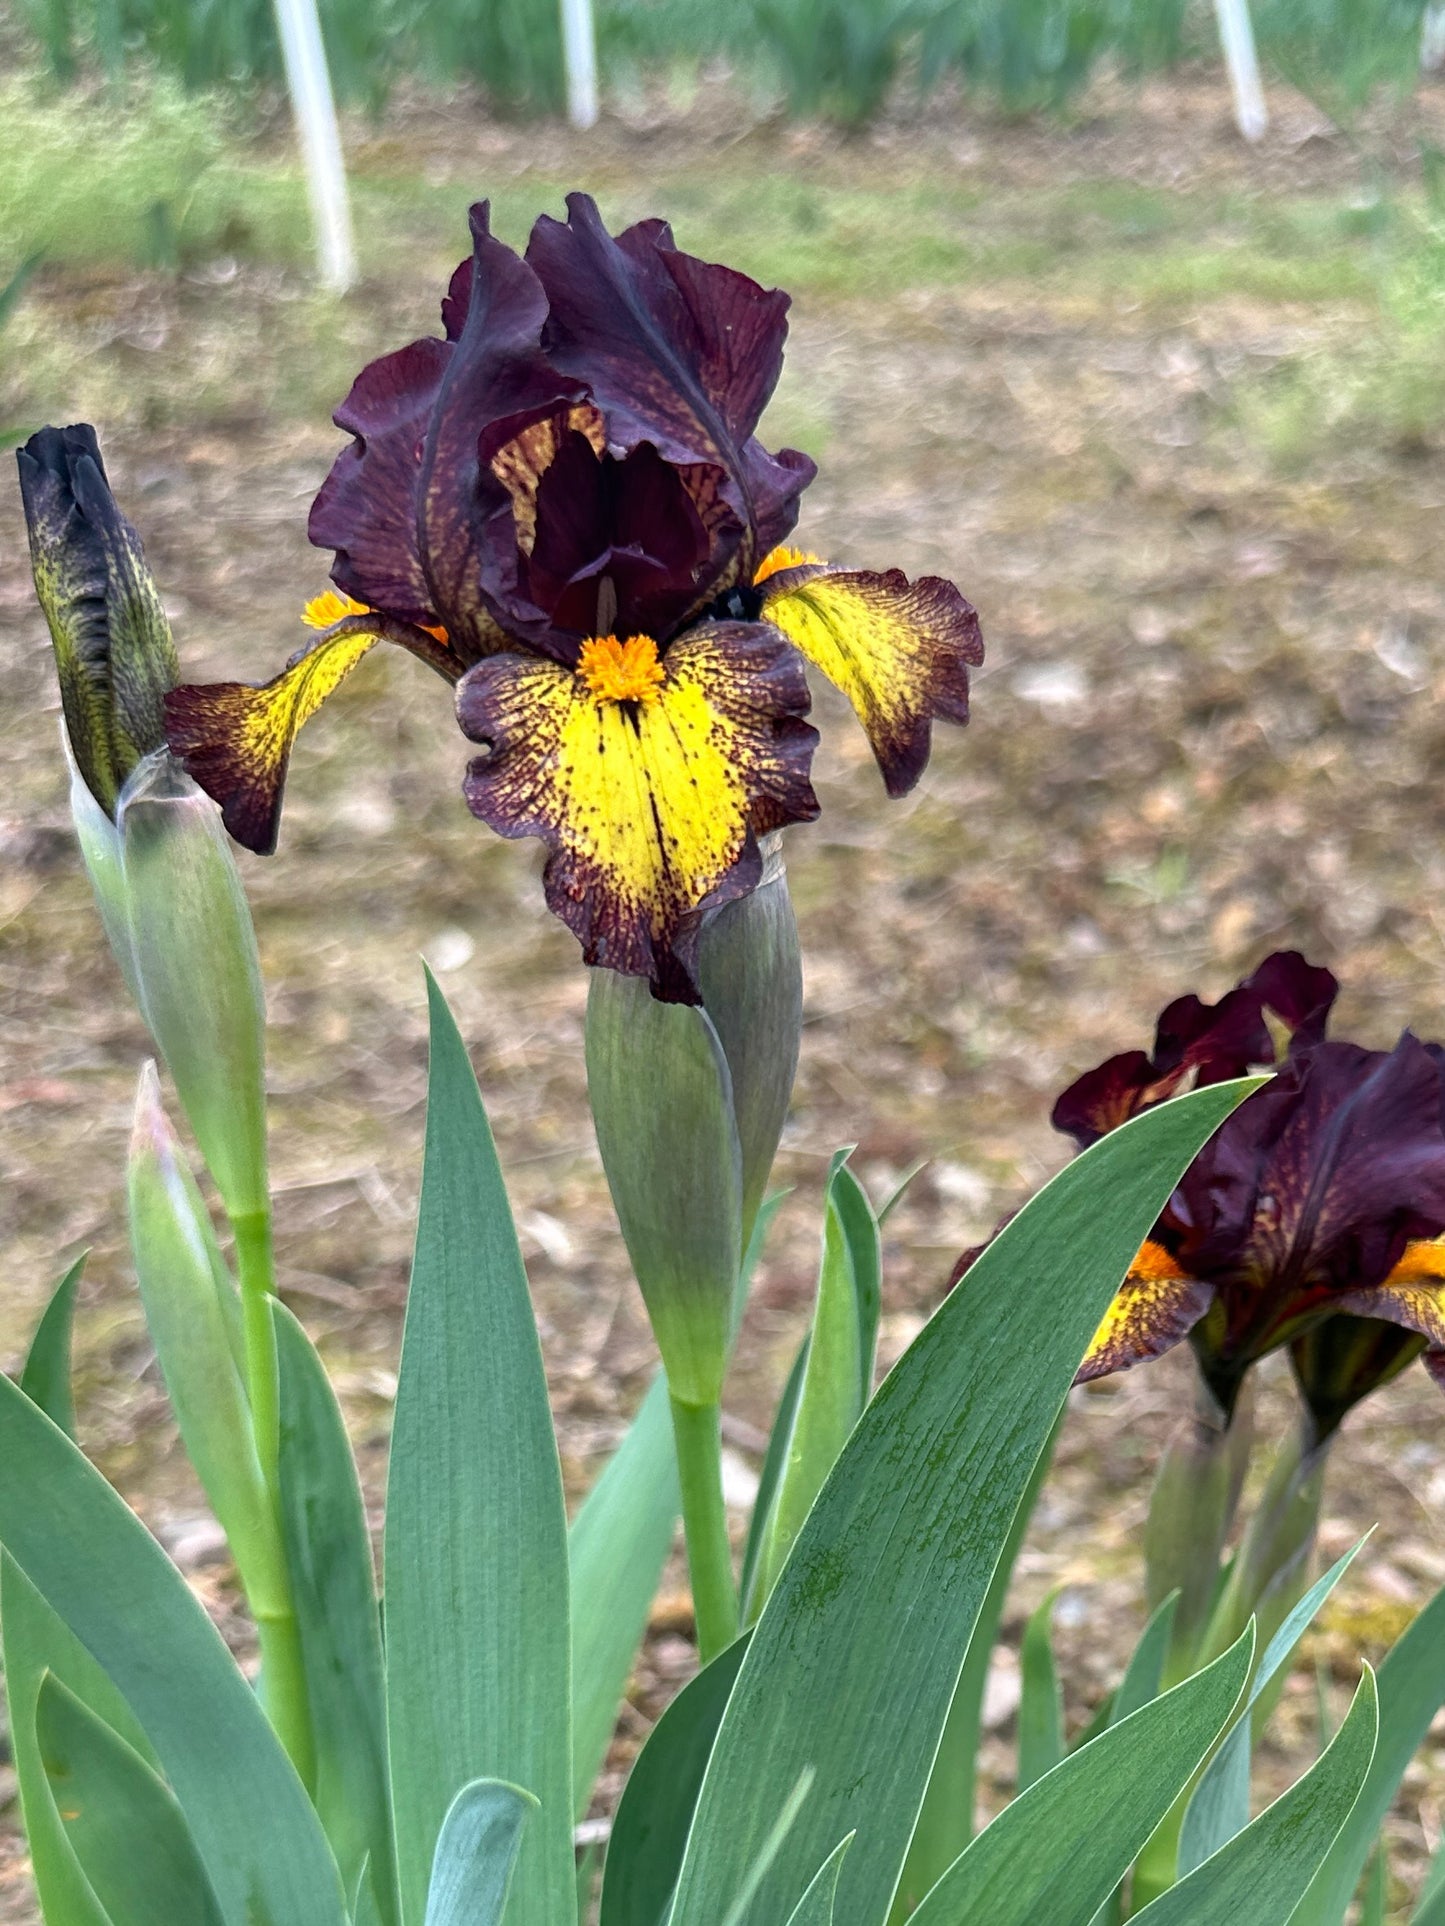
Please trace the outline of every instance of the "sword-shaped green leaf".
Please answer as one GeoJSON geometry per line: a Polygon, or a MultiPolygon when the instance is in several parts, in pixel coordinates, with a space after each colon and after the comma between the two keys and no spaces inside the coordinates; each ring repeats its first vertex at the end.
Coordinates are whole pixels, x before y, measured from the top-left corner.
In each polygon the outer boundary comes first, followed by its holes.
{"type": "Polygon", "coordinates": [[[1242,1713],[1201,1777],[1186,1809],[1181,1831],[1178,1863],[1181,1878],[1202,1863],[1249,1823],[1251,1730],[1249,1714],[1290,1657],[1303,1634],[1364,1543],[1363,1538],[1325,1573],[1295,1606],[1263,1652],[1242,1713]]]}
{"type": "Polygon", "coordinates": [[[1088,1926],[1223,1728],[1243,1690],[1253,1650],[1252,1630],[1208,1669],[1106,1729],[1011,1802],[952,1865],[911,1916],[919,1926],[1088,1926]]]}
{"type": "Polygon", "coordinates": [[[186,1817],[227,1926],[249,1926],[266,1915],[279,1926],[341,1926],[345,1914],[341,1882],[318,1819],[260,1706],[199,1602],[139,1520],[69,1440],[10,1381],[0,1378],[0,1544],[126,1699],[186,1817]]]}
{"type": "Polygon", "coordinates": [[[37,1739],[57,1817],[84,1876],[114,1926],[222,1926],[221,1913],[175,1796],[141,1756],[52,1675],[47,1675],[39,1693],[36,1716],[37,1739]]]}
{"type": "Polygon", "coordinates": [[[436,1840],[458,1789],[482,1777],[526,1786],[541,1803],[523,1838],[508,1926],[556,1926],[576,1915],[572,1836],[571,1705],[568,1553],[562,1484],[534,1316],[500,1167],[466,1049],[441,995],[429,977],[431,1065],[422,1192],[393,1430],[384,1550],[387,1698],[398,1870],[404,1926],[421,1926],[436,1840]]]}
{"type": "Polygon", "coordinates": [[[278,1302],[272,1304],[279,1372],[281,1523],[302,1647],[316,1757],[315,1801],[347,1890],[354,1891],[365,1868],[382,1926],[395,1926],[398,1910],[391,1824],[382,1643],[369,1529],[345,1424],[324,1366],[299,1322],[278,1302]]]}
{"type": "Polygon", "coordinates": [[[665,1378],[657,1376],[618,1449],[604,1467],[573,1520],[568,1535],[572,1601],[573,1727],[573,1811],[583,1815],[608,1747],[676,1529],[679,1504],[675,1451],[665,1378]]]}
{"type": "Polygon", "coordinates": [[[1369,1771],[1377,1734],[1377,1696],[1374,1675],[1367,1668],[1345,1721],[1320,1759],[1298,1782],[1209,1859],[1134,1915],[1139,1926],[1240,1926],[1240,1921],[1296,1921],[1295,1909],[1351,1813],[1369,1771]]]}
{"type": "Polygon", "coordinates": [[[630,1773],[613,1825],[604,1868],[600,1926],[664,1926],[711,1749],[749,1641],[744,1634],[691,1680],[664,1710],[630,1773]]]}
{"type": "Polygon", "coordinates": [[[815,1876],[790,1916],[788,1926],[831,1926],[837,1882],[843,1858],[852,1840],[852,1834],[837,1846],[815,1876]]]}
{"type": "Polygon", "coordinates": [[[1439,1591],[1388,1653],[1379,1673],[1379,1740],[1362,1794],[1293,1919],[1290,1926],[1340,1926],[1404,1774],[1445,1697],[1445,1591],[1439,1591]]]}
{"type": "Polygon", "coordinates": [[[879,1388],[818,1498],[759,1622],[713,1749],[679,1882],[677,1917],[700,1920],[756,1865],[781,1804],[811,1766],[815,1776],[787,1849],[759,1883],[759,1918],[787,1918],[815,1868],[850,1830],[859,1835],[842,1868],[835,1909],[838,1926],[873,1926],[887,1915],[970,1636],[1025,1489],[1082,1356],[1121,1278],[1187,1163],[1254,1082],[1205,1089],[1145,1114],[1104,1138],[1058,1175],[998,1236],[879,1388]]]}

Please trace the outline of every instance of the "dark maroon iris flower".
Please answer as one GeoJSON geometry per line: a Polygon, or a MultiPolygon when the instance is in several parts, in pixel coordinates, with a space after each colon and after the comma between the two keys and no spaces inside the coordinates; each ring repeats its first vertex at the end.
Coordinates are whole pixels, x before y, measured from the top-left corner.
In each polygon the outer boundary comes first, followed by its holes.
{"type": "Polygon", "coordinates": [[[815,817],[805,657],[844,688],[866,727],[891,794],[910,789],[926,763],[933,719],[967,720],[969,668],[982,658],[976,613],[950,582],[830,567],[784,546],[815,464],[797,451],[769,452],[754,432],[781,372],[788,296],[678,250],[666,223],[649,219],[613,237],[588,196],[569,196],[567,221],[540,218],[522,257],[491,235],[486,204],[471,210],[473,254],[454,274],[442,308],[444,336],[414,342],[364,368],[335,419],[352,436],[314,502],[310,538],[334,553],[332,592],[307,610],[323,636],[264,688],[231,683],[173,691],[166,708],[169,745],[220,804],[232,835],[258,851],[274,847],[286,765],[297,730],[378,640],[399,642],[454,684],[461,730],[480,747],[464,786],[471,811],[505,836],[540,836],[548,845],[546,900],[581,939],[586,961],[649,977],[658,996],[696,1001],[691,952],[703,909],[747,893],[762,874],[758,836],[815,817]]]}
{"type": "Polygon", "coordinates": [[[1152,1055],[1137,1051],[1114,1057],[1071,1084],[1054,1106],[1054,1123],[1084,1147],[1128,1118],[1188,1088],[1275,1066],[1273,1078],[1239,1106],[1191,1164],[1134,1264],[1085,1357],[1080,1379],[1097,1377],[1155,1356],[1188,1336],[1202,1375],[1227,1413],[1252,1363],[1285,1345],[1320,1437],[1328,1435],[1354,1403],[1421,1353],[1445,1387],[1445,1052],[1406,1033],[1391,1051],[1372,1050],[1323,1036],[1337,987],[1334,977],[1293,953],[1277,953],[1214,1007],[1187,996],[1170,1005],[1160,1019],[1152,1055]]]}

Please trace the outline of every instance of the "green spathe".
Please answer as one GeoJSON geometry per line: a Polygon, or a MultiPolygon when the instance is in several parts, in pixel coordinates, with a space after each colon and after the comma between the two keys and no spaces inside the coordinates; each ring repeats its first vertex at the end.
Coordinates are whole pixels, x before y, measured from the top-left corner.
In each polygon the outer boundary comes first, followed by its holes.
{"type": "Polygon", "coordinates": [[[598,1143],[621,1228],[675,1400],[694,1407],[712,1407],[719,1400],[729,1349],[732,1308],[742,1253],[741,1156],[727,1061],[712,1022],[700,1008],[656,1001],[645,981],[600,968],[591,974],[586,1037],[588,1084],[598,1143]]]}
{"type": "Polygon", "coordinates": [[[781,832],[764,839],[765,879],[754,891],[705,915],[698,947],[698,975],[704,1006],[719,1036],[729,1067],[741,1155],[744,1240],[749,1234],[762,1201],[787,1113],[797,1067],[802,1015],[802,967],[796,922],[781,857],[781,832]]]}
{"type": "Polygon", "coordinates": [[[165,1062],[201,1152],[231,1219],[263,1217],[268,1211],[264,1084],[264,997],[251,914],[217,807],[163,751],[140,764],[121,794],[117,817],[123,864],[123,886],[138,993],[143,1015],[165,1062]]]}

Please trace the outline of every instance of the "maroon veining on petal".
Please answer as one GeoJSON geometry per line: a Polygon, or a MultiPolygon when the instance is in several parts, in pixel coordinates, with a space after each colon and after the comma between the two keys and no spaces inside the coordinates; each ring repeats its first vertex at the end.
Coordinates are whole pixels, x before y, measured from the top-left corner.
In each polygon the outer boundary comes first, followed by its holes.
{"type": "Polygon", "coordinates": [[[337,459],[312,508],[309,531],[313,543],[336,550],[333,579],[349,594],[370,606],[414,622],[441,623],[458,653],[473,661],[502,641],[482,594],[476,523],[485,511],[512,514],[508,497],[484,466],[486,442],[498,447],[525,426],[584,395],[583,382],[550,366],[539,344],[548,302],[534,272],[490,232],[488,205],[481,202],[470,211],[474,253],[453,278],[443,309],[447,338],[421,340],[364,368],[334,419],[356,439],[337,459]]]}
{"type": "Polygon", "coordinates": [[[716,464],[725,472],[730,503],[746,531],[741,565],[746,570],[794,526],[800,494],[815,472],[812,461],[792,450],[774,458],[755,439],[755,429],[780,374],[789,298],[731,269],[704,262],[677,249],[667,223],[647,220],[612,238],[589,196],[572,194],[565,223],[544,217],[535,224],[526,256],[545,286],[550,309],[543,340],[554,367],[585,381],[607,419],[609,447],[622,453],[650,441],[667,462],[716,464]]]}

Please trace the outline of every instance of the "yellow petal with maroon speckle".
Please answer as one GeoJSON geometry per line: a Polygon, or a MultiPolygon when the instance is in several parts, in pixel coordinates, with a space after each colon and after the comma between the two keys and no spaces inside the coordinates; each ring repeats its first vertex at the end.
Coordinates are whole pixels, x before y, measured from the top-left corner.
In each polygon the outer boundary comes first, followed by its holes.
{"type": "Polygon", "coordinates": [[[346,632],[318,640],[266,686],[228,683],[183,687],[172,691],[165,702],[168,744],[200,786],[220,804],[226,828],[236,841],[262,854],[275,848],[282,791],[292,745],[300,729],[382,636],[366,632],[346,632]]]}
{"type": "Polygon", "coordinates": [[[1428,1341],[1425,1362],[1433,1377],[1445,1389],[1445,1237],[1412,1240],[1381,1286],[1352,1291],[1335,1300],[1334,1308],[1362,1317],[1375,1318],[1418,1332],[1428,1341]]]}
{"type": "Polygon", "coordinates": [[[1142,1247],[1094,1336],[1075,1381],[1085,1382],[1162,1354],[1186,1336],[1208,1307],[1213,1294],[1211,1286],[1187,1274],[1164,1247],[1150,1239],[1142,1247]]]}
{"type": "Polygon", "coordinates": [[[833,569],[817,563],[770,570],[758,584],[762,618],[774,624],[849,697],[869,736],[890,795],[903,795],[915,785],[928,759],[932,720],[939,718],[963,724],[968,718],[968,669],[984,659],[976,610],[951,583],[932,576],[910,583],[901,571],[876,572],[833,569]]]}
{"type": "Polygon", "coordinates": [[[458,687],[458,713],[465,734],[488,747],[471,765],[465,788],[473,812],[504,836],[541,836],[552,848],[543,879],[549,906],[581,940],[587,962],[646,977],[666,1001],[698,1001],[690,960],[700,907],[744,894],[757,883],[760,866],[755,834],[817,815],[808,770],[816,734],[801,718],[809,705],[805,680],[794,653],[765,625],[704,624],[673,643],[661,658],[662,679],[647,678],[646,699],[611,692],[632,686],[600,672],[601,659],[640,650],[643,639],[593,641],[576,670],[550,660],[507,654],[475,665],[458,687]]]}

